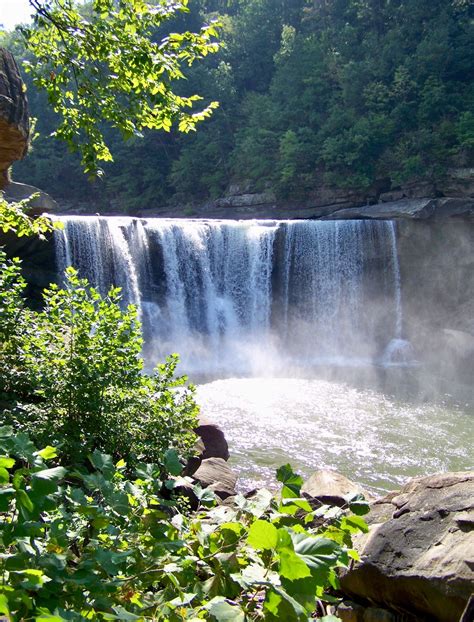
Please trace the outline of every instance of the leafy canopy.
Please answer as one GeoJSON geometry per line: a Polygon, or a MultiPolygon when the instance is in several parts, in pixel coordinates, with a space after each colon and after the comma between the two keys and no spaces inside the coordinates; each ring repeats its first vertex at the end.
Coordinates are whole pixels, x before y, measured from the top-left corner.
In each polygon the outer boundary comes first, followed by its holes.
{"type": "Polygon", "coordinates": [[[46,92],[50,103],[62,120],[53,134],[67,143],[69,147],[80,152],[85,173],[99,173],[99,161],[112,161],[112,156],[104,136],[104,125],[108,125],[120,131],[124,138],[139,136],[145,128],[169,131],[175,122],[182,133],[194,130],[198,122],[209,116],[218,103],[213,102],[201,109],[193,112],[192,107],[201,97],[197,95],[181,96],[174,92],[172,83],[184,77],[183,65],[192,65],[194,61],[216,51],[217,21],[206,24],[197,32],[172,33],[161,38],[159,29],[178,13],[187,11],[188,0],[95,0],[82,7],[72,0],[29,0],[36,12],[33,26],[22,28],[27,47],[36,58],[26,63],[27,71],[32,73],[35,84],[46,92]]]}

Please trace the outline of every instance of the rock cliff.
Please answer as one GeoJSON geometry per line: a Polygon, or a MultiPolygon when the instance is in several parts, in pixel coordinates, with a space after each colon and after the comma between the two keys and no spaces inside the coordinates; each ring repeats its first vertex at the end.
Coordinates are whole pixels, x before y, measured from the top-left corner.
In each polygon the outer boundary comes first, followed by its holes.
{"type": "Polygon", "coordinates": [[[14,161],[22,159],[26,154],[28,147],[29,133],[30,129],[29,122],[28,106],[25,89],[18,67],[12,54],[3,48],[0,48],[0,191],[8,184],[8,169],[14,161]]]}

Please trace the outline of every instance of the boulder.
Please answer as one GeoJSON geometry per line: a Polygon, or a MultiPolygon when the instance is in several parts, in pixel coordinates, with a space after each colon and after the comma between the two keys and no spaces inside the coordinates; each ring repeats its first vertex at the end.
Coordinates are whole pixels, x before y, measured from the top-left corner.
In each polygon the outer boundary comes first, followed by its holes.
{"type": "Polygon", "coordinates": [[[194,431],[198,437],[195,446],[196,455],[188,459],[185,469],[185,475],[192,476],[198,470],[203,460],[210,458],[219,458],[225,461],[229,460],[229,453],[228,444],[222,430],[216,425],[200,416],[198,425],[194,431]]]}
{"type": "Polygon", "coordinates": [[[320,470],[311,475],[309,479],[304,484],[301,489],[302,493],[325,504],[336,505],[342,507],[347,503],[344,497],[353,494],[363,494],[366,499],[372,499],[371,495],[357,484],[353,482],[344,476],[334,471],[324,470],[320,470]]]}
{"type": "Polygon", "coordinates": [[[379,512],[382,505],[386,510],[377,518],[382,521],[386,514],[387,507],[391,509],[391,518],[381,523],[367,521],[372,524],[368,535],[358,541],[357,547],[361,555],[361,561],[341,577],[341,590],[355,600],[368,601],[378,607],[418,616],[422,619],[444,622],[455,622],[460,619],[474,589],[474,472],[449,473],[410,480],[400,491],[377,503],[379,512]]]}
{"type": "Polygon", "coordinates": [[[18,202],[29,198],[35,195],[35,197],[28,202],[28,213],[31,215],[37,215],[46,212],[50,213],[59,211],[59,207],[56,201],[48,194],[33,186],[16,182],[9,182],[4,189],[4,193],[5,199],[9,202],[18,202]]]}
{"type": "Polygon", "coordinates": [[[2,190],[8,182],[8,169],[14,161],[22,159],[27,154],[30,127],[29,120],[28,105],[25,90],[18,67],[12,54],[3,48],[0,48],[0,190],[2,190]]]}
{"type": "Polygon", "coordinates": [[[213,458],[220,458],[226,461],[229,459],[229,453],[228,444],[222,430],[215,424],[202,418],[200,418],[198,426],[195,431],[202,441],[203,447],[201,455],[202,459],[213,458]]]}
{"type": "Polygon", "coordinates": [[[231,468],[223,458],[208,458],[203,461],[193,476],[193,479],[201,484],[201,486],[213,490],[218,497],[225,499],[236,494],[235,488],[237,481],[237,477],[231,468]]]}

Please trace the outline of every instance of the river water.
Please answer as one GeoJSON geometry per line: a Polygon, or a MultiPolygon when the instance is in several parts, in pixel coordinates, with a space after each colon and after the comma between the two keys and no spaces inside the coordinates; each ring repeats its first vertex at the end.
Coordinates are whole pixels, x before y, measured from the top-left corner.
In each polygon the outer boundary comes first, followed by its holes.
{"type": "Polygon", "coordinates": [[[349,384],[321,379],[275,378],[222,378],[199,386],[197,396],[203,415],[218,424],[224,429],[230,447],[231,463],[239,474],[241,491],[263,485],[275,487],[275,469],[288,462],[305,477],[319,469],[333,469],[377,492],[396,489],[410,477],[427,475],[438,472],[471,469],[474,465],[474,410],[466,405],[453,405],[448,396],[437,403],[419,403],[387,396],[375,389],[354,387],[349,384]]]}

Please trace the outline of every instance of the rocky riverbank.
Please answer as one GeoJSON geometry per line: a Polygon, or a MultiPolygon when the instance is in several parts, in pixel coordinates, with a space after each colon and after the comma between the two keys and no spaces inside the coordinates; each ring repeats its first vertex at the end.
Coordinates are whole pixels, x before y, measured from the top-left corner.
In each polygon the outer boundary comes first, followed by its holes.
{"type": "MultiPolygon", "coordinates": [[[[339,596],[342,600],[341,605],[332,607],[332,613],[345,622],[472,622],[474,599],[474,472],[446,473],[411,479],[399,490],[376,499],[358,485],[333,471],[318,471],[309,478],[301,492],[313,504],[344,506],[346,495],[363,493],[370,504],[370,513],[364,518],[369,526],[369,533],[355,538],[354,545],[361,559],[341,575],[339,596]]],[[[227,463],[229,453],[224,434],[218,427],[208,422],[202,422],[197,431],[200,437],[200,457],[195,459],[188,473],[203,486],[209,486],[224,503],[232,503],[237,477],[227,463]]],[[[255,491],[246,494],[251,496],[255,491]]]]}

